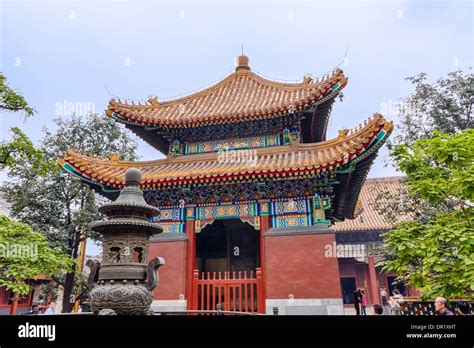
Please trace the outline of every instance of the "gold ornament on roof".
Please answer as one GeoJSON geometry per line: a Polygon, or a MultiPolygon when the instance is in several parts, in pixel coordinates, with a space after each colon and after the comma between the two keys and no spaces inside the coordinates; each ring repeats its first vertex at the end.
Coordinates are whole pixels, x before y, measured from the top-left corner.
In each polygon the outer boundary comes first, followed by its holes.
{"type": "Polygon", "coordinates": [[[347,137],[349,130],[347,129],[342,129],[344,130],[339,130],[338,133],[338,138],[337,138],[338,140],[347,138],[347,137]]]}
{"type": "Polygon", "coordinates": [[[114,163],[118,163],[120,160],[120,156],[117,152],[116,154],[113,154],[109,155],[109,161],[113,162],[114,163]]]}
{"type": "Polygon", "coordinates": [[[309,84],[313,82],[313,78],[309,75],[305,75],[303,78],[303,84],[309,84]]]}
{"type": "Polygon", "coordinates": [[[153,105],[159,105],[158,99],[155,95],[154,97],[148,99],[148,102],[153,105]]]}

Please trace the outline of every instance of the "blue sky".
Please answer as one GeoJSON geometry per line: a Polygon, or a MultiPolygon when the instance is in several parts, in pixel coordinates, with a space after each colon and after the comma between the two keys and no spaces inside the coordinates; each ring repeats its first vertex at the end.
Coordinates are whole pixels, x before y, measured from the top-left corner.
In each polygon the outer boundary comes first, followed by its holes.
{"type": "MultiPolygon", "coordinates": [[[[8,128],[19,125],[35,142],[42,138],[41,127],[54,128],[52,122],[65,102],[81,103],[102,113],[113,96],[136,99],[156,95],[161,99],[188,93],[209,85],[233,70],[236,56],[240,54],[242,43],[252,69],[269,77],[287,80],[300,80],[306,72],[318,76],[340,64],[348,47],[347,59],[342,67],[349,78],[342,103],[338,101],[333,109],[327,138],[336,137],[338,128],[355,127],[374,113],[384,111],[383,115],[397,123],[395,103],[412,92],[411,85],[403,79],[424,70],[432,81],[456,69],[473,66],[473,1],[172,1],[85,0],[81,1],[42,1],[2,0],[0,4],[0,70],[5,73],[11,86],[20,91],[37,111],[37,115],[25,121],[17,115],[3,114],[0,118],[1,139],[9,138],[8,128]]],[[[393,168],[385,166],[386,149],[383,148],[370,173],[371,177],[398,175],[393,168]]],[[[140,142],[139,153],[142,159],[154,159],[162,157],[147,144],[140,142]]]]}

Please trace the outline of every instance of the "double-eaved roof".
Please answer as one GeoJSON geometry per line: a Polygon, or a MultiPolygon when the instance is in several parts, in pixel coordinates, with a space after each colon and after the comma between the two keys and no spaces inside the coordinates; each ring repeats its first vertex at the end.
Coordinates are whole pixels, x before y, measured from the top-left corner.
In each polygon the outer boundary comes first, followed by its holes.
{"type": "Polygon", "coordinates": [[[337,138],[326,141],[326,130],[329,117],[335,98],[348,81],[340,68],[318,80],[306,75],[301,83],[283,83],[269,80],[251,72],[247,56],[239,56],[236,71],[213,86],[185,97],[169,101],[162,101],[152,97],[144,104],[131,104],[115,100],[110,101],[106,114],[122,123],[157,149],[169,155],[164,159],[151,161],[133,162],[121,161],[118,155],[111,156],[109,160],[92,157],[70,149],[58,162],[60,166],[89,183],[94,188],[111,198],[124,184],[124,172],[131,167],[136,167],[143,173],[141,185],[143,190],[163,190],[177,188],[187,191],[192,187],[229,183],[260,183],[271,180],[308,178],[314,178],[320,173],[335,173],[333,217],[338,220],[353,219],[356,213],[356,204],[362,186],[379,149],[393,129],[393,124],[377,114],[362,126],[353,131],[341,130],[337,138]],[[243,158],[222,158],[222,153],[214,152],[187,154],[168,153],[168,146],[176,140],[191,143],[202,136],[212,141],[221,136],[231,139],[233,135],[244,138],[248,132],[273,130],[277,134],[281,135],[288,125],[297,126],[300,132],[299,139],[291,138],[289,144],[255,148],[250,150],[238,150],[239,154],[249,151],[243,158]],[[227,132],[227,127],[231,127],[233,131],[227,132]]]}

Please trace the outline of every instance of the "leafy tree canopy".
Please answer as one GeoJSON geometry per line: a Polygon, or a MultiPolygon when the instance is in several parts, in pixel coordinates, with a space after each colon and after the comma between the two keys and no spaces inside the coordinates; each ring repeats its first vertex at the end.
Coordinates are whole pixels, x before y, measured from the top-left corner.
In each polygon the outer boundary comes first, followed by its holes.
{"type": "Polygon", "coordinates": [[[16,112],[20,111],[24,111],[27,116],[32,116],[35,112],[28,104],[25,98],[17,93],[6,84],[6,78],[4,74],[0,73],[0,110],[11,111],[16,112]]]}
{"type": "Polygon", "coordinates": [[[421,199],[434,205],[452,206],[449,212],[441,212],[428,222],[415,221],[403,222],[394,229],[384,234],[384,241],[389,252],[388,258],[380,264],[386,270],[391,271],[408,280],[411,285],[421,291],[423,297],[431,298],[441,295],[450,298],[474,297],[474,230],[473,226],[474,208],[473,204],[474,186],[474,129],[470,129],[451,135],[435,131],[433,137],[414,141],[411,146],[397,145],[392,152],[396,165],[407,175],[405,182],[410,195],[416,195],[421,199]]]}
{"type": "Polygon", "coordinates": [[[427,138],[432,136],[435,129],[444,133],[454,133],[465,129],[474,128],[473,106],[474,102],[474,75],[470,70],[465,73],[461,70],[459,70],[449,73],[446,78],[440,78],[434,83],[427,83],[427,73],[421,73],[415,76],[409,77],[406,80],[412,83],[415,88],[414,92],[408,97],[402,100],[398,124],[398,134],[395,141],[400,144],[410,144],[420,138],[427,138]]]}
{"type": "Polygon", "coordinates": [[[5,169],[10,170],[14,168],[19,164],[24,165],[29,165],[32,171],[39,175],[43,176],[47,174],[47,172],[55,168],[55,163],[52,161],[47,161],[45,158],[45,153],[42,149],[37,149],[29,138],[18,128],[15,127],[10,130],[13,136],[10,141],[4,141],[0,142],[0,170],[5,169]]]}
{"type": "Polygon", "coordinates": [[[30,288],[28,281],[39,276],[51,276],[59,270],[63,270],[68,271],[73,263],[73,260],[57,248],[53,248],[49,247],[48,242],[43,234],[34,231],[26,224],[14,221],[5,216],[0,216],[0,287],[5,287],[15,292],[22,294],[28,294],[30,288]]]}
{"type": "Polygon", "coordinates": [[[54,170],[50,170],[45,177],[39,177],[30,163],[24,162],[9,172],[10,181],[2,187],[6,199],[11,205],[11,216],[31,225],[33,229],[44,232],[51,245],[60,247],[63,251],[72,256],[77,241],[72,236],[82,230],[85,236],[97,237],[88,233],[88,226],[91,221],[99,217],[96,207],[103,198],[95,194],[91,189],[76,178],[59,169],[55,162],[65,154],[67,150],[72,148],[93,156],[106,157],[111,154],[118,153],[125,159],[130,160],[135,159],[136,143],[125,131],[121,125],[111,122],[106,118],[95,114],[85,117],[72,116],[68,118],[55,120],[57,128],[54,133],[46,129],[40,147],[46,161],[55,163],[54,170]]]}
{"type": "MultiPolygon", "coordinates": [[[[31,140],[18,128],[15,127],[11,129],[12,137],[11,141],[2,140],[0,143],[0,170],[8,170],[14,168],[18,162],[28,162],[35,171],[40,175],[45,175],[46,171],[50,170],[53,164],[44,160],[44,152],[35,148],[31,140]]],[[[6,84],[6,77],[0,72],[0,111],[8,111],[15,112],[24,111],[27,116],[32,116],[34,111],[27,103],[24,97],[18,94],[6,84]]]]}
{"type": "MultiPolygon", "coordinates": [[[[9,171],[10,181],[1,187],[6,199],[11,204],[11,213],[13,217],[28,224],[34,229],[44,234],[52,247],[58,247],[65,253],[76,260],[80,244],[86,238],[98,239],[98,235],[89,230],[89,224],[93,221],[101,218],[96,207],[105,199],[97,195],[85,184],[76,178],[57,168],[48,172],[44,177],[38,176],[30,163],[22,163],[9,171]]],[[[54,162],[65,155],[68,149],[74,149],[90,155],[106,158],[111,154],[120,154],[122,159],[135,160],[137,144],[128,134],[122,125],[116,123],[105,117],[92,114],[84,117],[74,116],[55,120],[57,129],[53,132],[46,130],[40,146],[47,161],[54,162]]],[[[74,289],[76,265],[73,270],[66,275],[64,280],[56,279],[65,289],[63,311],[70,311],[71,307],[69,299],[74,289]]]]}

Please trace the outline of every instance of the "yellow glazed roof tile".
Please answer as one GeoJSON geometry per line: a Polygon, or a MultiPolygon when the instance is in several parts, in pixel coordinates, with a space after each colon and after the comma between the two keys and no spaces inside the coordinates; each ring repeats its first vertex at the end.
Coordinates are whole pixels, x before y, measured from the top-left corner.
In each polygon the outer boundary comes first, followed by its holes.
{"type": "Polygon", "coordinates": [[[166,159],[140,162],[134,162],[122,161],[115,159],[111,161],[93,157],[70,150],[58,163],[63,167],[67,164],[89,179],[96,182],[114,187],[122,187],[124,183],[124,172],[131,167],[137,167],[143,172],[142,186],[173,185],[195,181],[201,182],[210,180],[221,181],[231,180],[243,176],[271,176],[308,174],[310,172],[320,172],[330,168],[342,166],[362,152],[382,130],[389,132],[393,129],[393,124],[384,119],[380,114],[375,114],[373,118],[363,127],[341,137],[323,142],[307,144],[295,143],[287,145],[248,150],[251,156],[237,160],[217,152],[200,154],[168,156],[166,159]]]}

